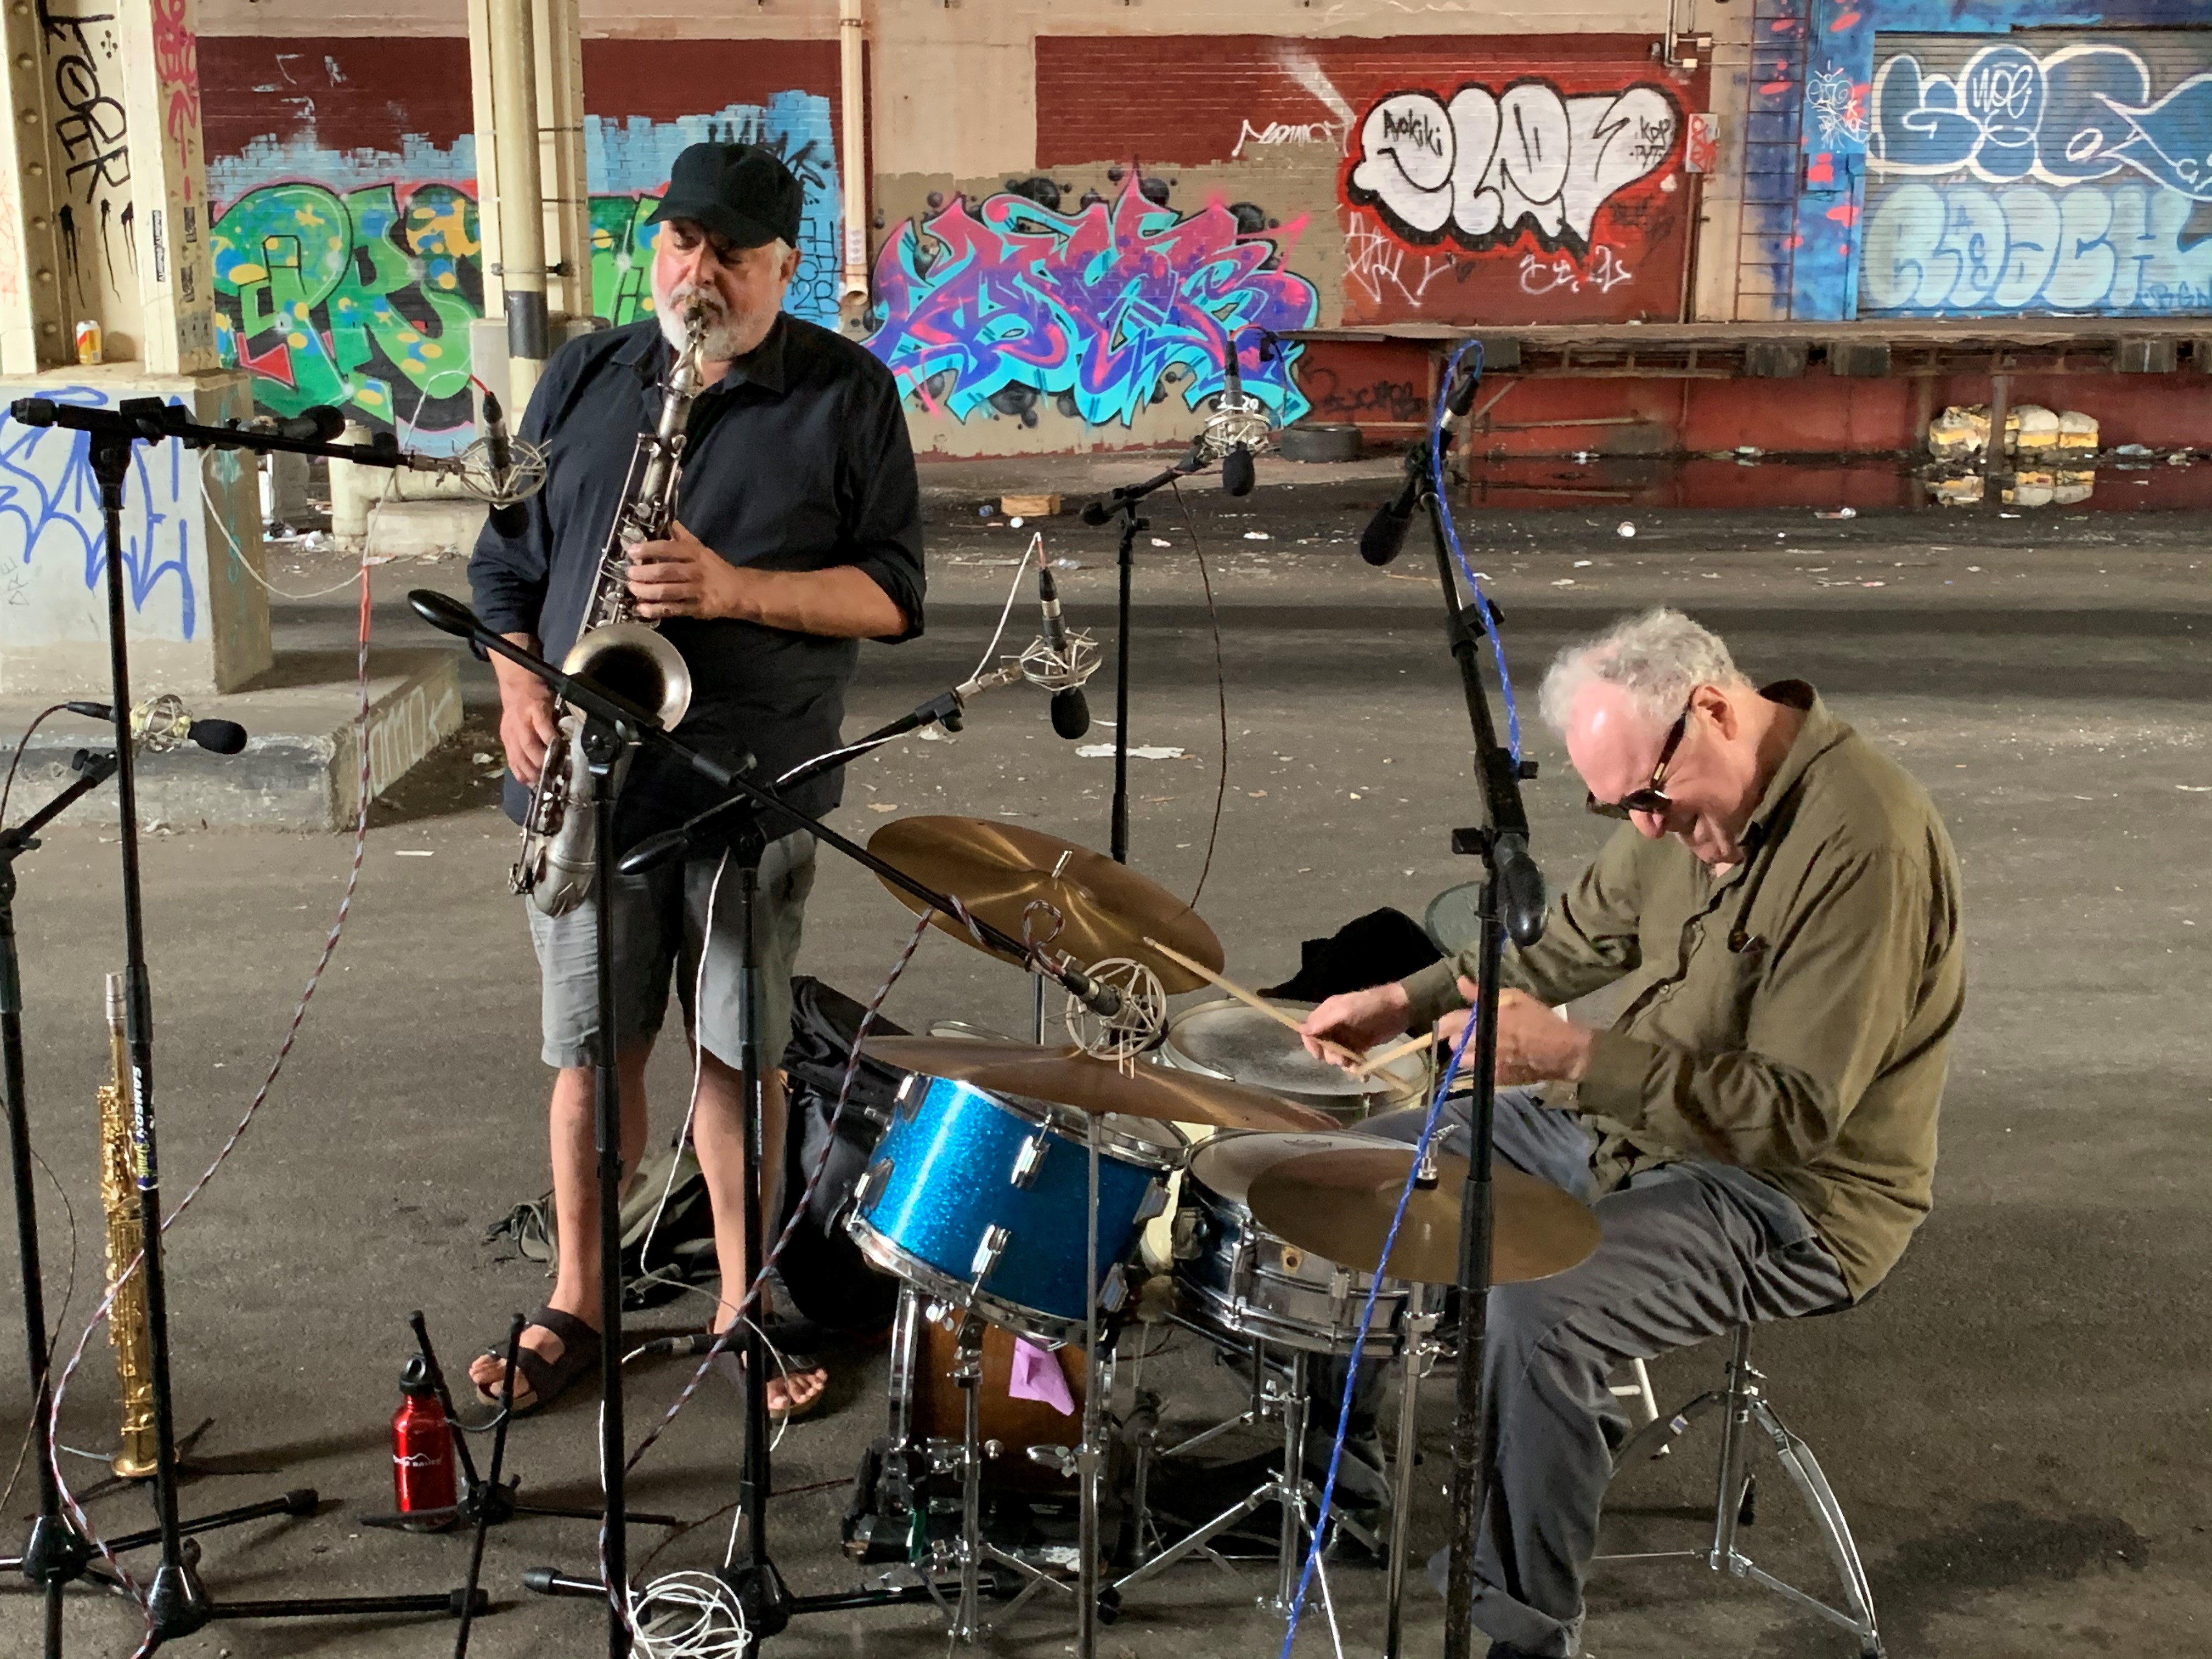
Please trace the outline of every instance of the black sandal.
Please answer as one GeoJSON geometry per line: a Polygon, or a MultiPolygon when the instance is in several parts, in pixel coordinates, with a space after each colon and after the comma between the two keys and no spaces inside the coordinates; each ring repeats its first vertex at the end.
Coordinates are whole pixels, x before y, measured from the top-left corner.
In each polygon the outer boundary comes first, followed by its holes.
{"type": "MultiPolygon", "coordinates": [[[[550,1404],[585,1374],[598,1370],[602,1358],[601,1334],[579,1317],[547,1306],[532,1314],[527,1324],[545,1329],[562,1340],[562,1352],[550,1361],[526,1346],[518,1347],[515,1365],[529,1391],[528,1398],[511,1407],[514,1416],[532,1414],[550,1404]]],[[[506,1403],[502,1395],[495,1395],[479,1384],[475,1389],[477,1400],[485,1406],[495,1408],[506,1403]]],[[[505,1346],[486,1350],[486,1356],[505,1363],[505,1346]]],[[[502,1395],[511,1393],[511,1382],[502,1395]]]]}

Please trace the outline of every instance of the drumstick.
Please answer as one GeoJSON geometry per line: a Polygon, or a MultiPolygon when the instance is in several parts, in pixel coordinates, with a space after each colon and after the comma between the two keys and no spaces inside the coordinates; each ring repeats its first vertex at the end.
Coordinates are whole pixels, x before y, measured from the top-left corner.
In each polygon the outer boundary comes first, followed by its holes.
{"type": "Polygon", "coordinates": [[[1389,1048],[1370,1054],[1353,1066],[1354,1073],[1365,1076],[1400,1059],[1428,1048],[1433,1041],[1432,1034],[1423,1034],[1405,1040],[1389,1048]]]}
{"type": "MultiPolygon", "coordinates": [[[[1148,937],[1142,941],[1149,948],[1203,978],[1235,999],[1264,1013],[1304,1036],[1302,1023],[1294,1016],[1167,945],[1148,937]]],[[[1322,1046],[1342,1056],[1348,1066],[1356,1061],[1358,1057],[1336,1044],[1325,1042],[1322,1046]]]]}

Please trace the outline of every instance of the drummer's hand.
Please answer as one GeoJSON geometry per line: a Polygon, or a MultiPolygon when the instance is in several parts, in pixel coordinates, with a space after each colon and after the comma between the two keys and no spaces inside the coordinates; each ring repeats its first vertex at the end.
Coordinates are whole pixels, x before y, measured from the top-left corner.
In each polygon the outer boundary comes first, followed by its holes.
{"type": "Polygon", "coordinates": [[[1334,996],[1320,1004],[1304,1021],[1300,1029],[1305,1049],[1316,1058],[1346,1065],[1345,1049],[1355,1055],[1407,1030],[1413,1013],[1403,988],[1395,981],[1371,988],[1334,996]]]}
{"type": "MultiPolygon", "coordinates": [[[[1588,1070],[1593,1031],[1565,1019],[1542,1001],[1522,991],[1507,988],[1499,996],[1498,1048],[1493,1079],[1499,1087],[1551,1081],[1580,1081],[1588,1070]]],[[[1472,1012],[1462,1011],[1446,1016],[1437,1029],[1447,1042],[1455,1044],[1472,1012]]],[[[1474,986],[1463,978],[1459,988],[1473,1000],[1474,986]]]]}

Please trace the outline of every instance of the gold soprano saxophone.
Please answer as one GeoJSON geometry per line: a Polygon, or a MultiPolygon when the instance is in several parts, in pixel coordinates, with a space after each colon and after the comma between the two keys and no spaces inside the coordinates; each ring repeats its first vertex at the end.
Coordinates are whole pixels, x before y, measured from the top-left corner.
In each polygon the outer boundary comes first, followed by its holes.
{"type": "MultiPolygon", "coordinates": [[[[618,507],[605,541],[576,640],[562,665],[654,713],[663,727],[678,725],[689,708],[692,690],[689,669],[673,646],[639,617],[628,583],[629,556],[640,543],[663,538],[673,520],[690,411],[702,386],[702,349],[708,319],[703,307],[693,304],[683,313],[685,339],[670,374],[656,429],[639,435],[618,507]]],[[[597,854],[594,809],[599,789],[582,750],[583,713],[570,706],[562,710],[533,791],[509,885],[550,917],[566,914],[588,898],[597,854]]],[[[631,757],[627,751],[618,763],[611,786],[618,788],[631,757]]]]}
{"type": "MultiPolygon", "coordinates": [[[[97,1091],[101,1148],[100,1188],[105,1217],[107,1281],[112,1289],[139,1260],[143,1239],[138,1191],[135,1177],[128,1061],[124,1012],[124,975],[110,973],[106,980],[106,1012],[111,1042],[112,1081],[97,1091]]],[[[109,1312],[108,1335],[116,1356],[120,1407],[120,1446],[110,1462],[114,1474],[127,1480],[144,1480],[156,1469],[155,1434],[145,1275],[141,1269],[115,1294],[109,1312]]]]}

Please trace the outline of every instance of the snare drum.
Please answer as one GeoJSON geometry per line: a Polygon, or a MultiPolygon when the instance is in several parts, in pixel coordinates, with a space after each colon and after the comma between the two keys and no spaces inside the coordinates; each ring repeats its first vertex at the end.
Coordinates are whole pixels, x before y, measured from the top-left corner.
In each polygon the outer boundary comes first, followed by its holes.
{"type": "MultiPolygon", "coordinates": [[[[1357,1134],[1243,1133],[1221,1134],[1193,1153],[1182,1177],[1175,1278],[1194,1318],[1227,1335],[1312,1352],[1346,1356],[1352,1351],[1371,1275],[1340,1267],[1271,1234],[1254,1219],[1246,1202],[1253,1181],[1279,1159],[1313,1152],[1401,1146],[1401,1143],[1357,1134]]],[[[1403,1322],[1408,1310],[1442,1311],[1445,1288],[1383,1279],[1365,1352],[1380,1357],[1396,1353],[1401,1345],[1403,1322]]]]}
{"type": "MultiPolygon", "coordinates": [[[[1349,1124],[1374,1112],[1422,1103],[1427,1087],[1427,1060],[1422,1053],[1404,1056],[1366,1079],[1308,1054],[1296,1032],[1241,1000],[1222,1000],[1200,1003],[1182,1011],[1170,1021],[1160,1056],[1168,1065],[1262,1089],[1289,1100],[1329,1112],[1349,1124]]],[[[1314,1004],[1285,1001],[1274,1005],[1298,1018],[1311,1012],[1314,1004]]]]}
{"type": "MultiPolygon", "coordinates": [[[[961,1081],[912,1075],[902,1088],[891,1122],[858,1187],[849,1229],[865,1255],[932,1297],[1045,1344],[1080,1340],[1085,1328],[1085,1264],[1089,1162],[1082,1115],[1041,1102],[988,1092],[961,1081]]],[[[1099,1127],[1097,1263],[1101,1305],[1118,1306],[1123,1268],[1142,1226],[1166,1203],[1163,1176],[1182,1162],[1183,1143],[1168,1126],[1118,1117],[1099,1127]]]]}

